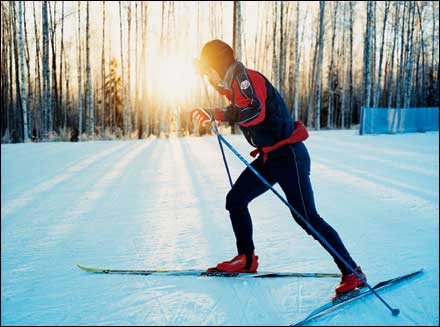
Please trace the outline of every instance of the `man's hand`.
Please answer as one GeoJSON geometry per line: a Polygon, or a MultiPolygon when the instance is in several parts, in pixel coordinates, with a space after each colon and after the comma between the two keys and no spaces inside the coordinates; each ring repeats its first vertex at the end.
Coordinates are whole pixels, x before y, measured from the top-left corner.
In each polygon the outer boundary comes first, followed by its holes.
{"type": "Polygon", "coordinates": [[[211,123],[213,119],[212,115],[206,110],[202,108],[197,108],[193,110],[192,110],[190,114],[190,120],[195,124],[200,125],[204,127],[208,127],[211,123]]]}

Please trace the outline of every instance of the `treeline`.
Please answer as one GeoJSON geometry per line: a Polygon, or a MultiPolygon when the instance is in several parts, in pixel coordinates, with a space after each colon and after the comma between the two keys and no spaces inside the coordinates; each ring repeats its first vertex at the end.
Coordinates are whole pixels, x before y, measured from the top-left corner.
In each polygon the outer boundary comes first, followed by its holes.
{"type": "Polygon", "coordinates": [[[141,138],[156,135],[202,133],[189,124],[188,112],[196,106],[223,105],[224,101],[210,90],[208,98],[199,79],[189,76],[192,72],[179,69],[198,55],[204,42],[218,37],[233,45],[237,58],[250,68],[260,71],[278,87],[295,119],[301,119],[310,128],[350,128],[359,123],[360,106],[389,107],[434,107],[439,105],[439,66],[438,62],[439,40],[439,1],[327,1],[305,2],[298,1],[222,2],[74,1],[1,1],[1,128],[2,142],[57,139],[141,138]]]}

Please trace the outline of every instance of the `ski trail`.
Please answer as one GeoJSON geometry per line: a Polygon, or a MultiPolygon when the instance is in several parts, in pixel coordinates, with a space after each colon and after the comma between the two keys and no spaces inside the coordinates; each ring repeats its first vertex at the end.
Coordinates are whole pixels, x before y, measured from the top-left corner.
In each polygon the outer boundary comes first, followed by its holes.
{"type": "Polygon", "coordinates": [[[419,187],[411,185],[407,183],[403,183],[395,178],[390,178],[370,173],[366,170],[354,168],[353,166],[349,166],[345,164],[338,163],[324,159],[323,160],[321,156],[317,161],[329,167],[337,168],[339,170],[350,173],[354,176],[362,176],[366,178],[370,181],[374,181],[381,185],[387,185],[388,188],[397,190],[401,190],[411,192],[413,197],[419,198],[423,201],[427,201],[433,203],[438,199],[438,192],[434,192],[430,191],[423,187],[419,187]]]}
{"type": "MultiPolygon", "coordinates": [[[[426,216],[438,215],[439,206],[432,202],[415,195],[411,195],[407,193],[394,188],[385,186],[379,183],[373,182],[371,176],[367,173],[365,178],[349,172],[345,172],[339,169],[333,169],[324,160],[320,159],[315,161],[314,159],[312,173],[314,171],[318,171],[320,175],[334,179],[339,183],[349,184],[362,189],[370,193],[374,191],[376,199],[391,200],[406,204],[411,210],[420,210],[416,213],[426,212],[426,216]]],[[[351,169],[347,171],[357,171],[355,170],[351,169]]]]}
{"type": "MultiPolygon", "coordinates": [[[[229,230],[225,229],[225,227],[229,228],[229,217],[224,207],[224,203],[218,203],[218,197],[223,198],[216,191],[216,185],[205,169],[210,166],[209,160],[201,161],[193,151],[194,145],[190,146],[185,139],[179,139],[175,145],[176,158],[180,158],[180,166],[182,170],[179,174],[182,180],[189,188],[191,202],[187,204],[186,210],[192,211],[197,220],[191,221],[191,224],[196,231],[199,237],[196,242],[200,243],[198,247],[206,251],[199,254],[199,261],[204,258],[205,265],[211,266],[217,264],[213,262],[207,262],[206,259],[218,251],[219,248],[227,248],[225,242],[219,236],[229,234],[229,230]],[[216,226],[217,231],[212,229],[213,225],[216,226]],[[205,174],[201,174],[200,171],[205,171],[205,174]]],[[[208,148],[204,145],[203,148],[208,148]]]]}
{"type": "Polygon", "coordinates": [[[331,142],[326,138],[322,136],[317,136],[316,133],[313,137],[313,142],[319,144],[325,144],[331,147],[341,148],[348,149],[354,149],[356,154],[360,150],[379,156],[383,155],[388,156],[393,155],[391,156],[402,157],[403,160],[412,159],[417,159],[424,162],[428,161],[430,162],[436,159],[435,155],[421,153],[402,150],[394,149],[390,146],[385,148],[377,145],[366,144],[363,138],[355,139],[359,141],[358,143],[348,142],[334,139],[336,138],[331,138],[331,142]]]}
{"type": "Polygon", "coordinates": [[[123,144],[112,147],[106,150],[100,152],[95,155],[84,159],[72,165],[66,170],[64,174],[57,175],[44,182],[42,182],[13,198],[12,199],[8,197],[8,201],[6,201],[2,198],[1,220],[3,220],[5,217],[14,213],[18,210],[26,206],[40,196],[42,196],[52,188],[57,185],[70,179],[79,172],[87,168],[99,160],[123,148],[123,144]]]}
{"type": "MultiPolygon", "coordinates": [[[[363,153],[354,153],[349,151],[345,151],[345,155],[346,154],[357,161],[362,160],[366,162],[377,162],[388,166],[398,170],[405,170],[410,173],[416,173],[430,177],[438,177],[438,160],[436,165],[435,159],[429,161],[430,167],[426,168],[419,166],[413,165],[400,161],[395,160],[394,158],[386,159],[383,157],[374,156],[363,153]]],[[[328,152],[333,153],[341,153],[340,149],[337,149],[333,147],[326,147],[314,144],[310,145],[310,151],[321,154],[322,159],[322,153],[328,152]]]]}
{"type": "Polygon", "coordinates": [[[124,173],[124,169],[143,151],[152,143],[150,142],[143,142],[140,144],[137,142],[132,150],[118,161],[114,167],[110,170],[95,184],[93,188],[85,192],[76,202],[75,206],[67,211],[63,221],[50,228],[46,236],[38,241],[37,247],[46,248],[61,240],[74,226],[76,220],[86,215],[93,206],[109,189],[114,181],[124,173]]]}

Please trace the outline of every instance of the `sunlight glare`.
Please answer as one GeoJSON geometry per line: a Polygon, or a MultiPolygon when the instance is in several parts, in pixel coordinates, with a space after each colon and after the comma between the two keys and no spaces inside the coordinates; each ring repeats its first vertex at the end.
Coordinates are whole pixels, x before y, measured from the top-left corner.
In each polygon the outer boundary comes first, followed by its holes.
{"type": "Polygon", "coordinates": [[[197,76],[191,60],[179,55],[174,55],[163,60],[159,60],[160,64],[153,68],[153,74],[157,79],[155,83],[157,89],[158,95],[165,98],[172,103],[180,103],[194,94],[196,80],[197,76]]]}

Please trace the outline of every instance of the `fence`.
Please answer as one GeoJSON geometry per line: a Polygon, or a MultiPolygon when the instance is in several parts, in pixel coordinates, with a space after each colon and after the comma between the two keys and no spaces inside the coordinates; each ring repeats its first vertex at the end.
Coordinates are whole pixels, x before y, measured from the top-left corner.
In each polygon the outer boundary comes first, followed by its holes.
{"type": "Polygon", "coordinates": [[[362,107],[361,109],[360,134],[400,133],[414,132],[439,131],[439,107],[423,108],[380,108],[362,107]]]}

